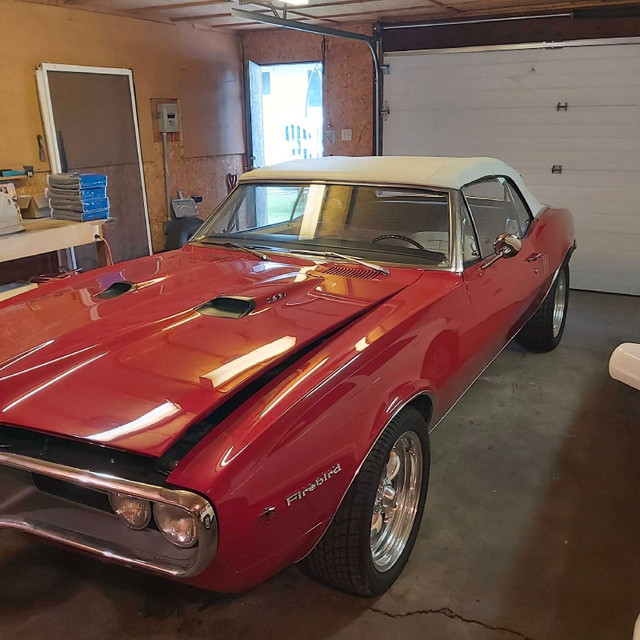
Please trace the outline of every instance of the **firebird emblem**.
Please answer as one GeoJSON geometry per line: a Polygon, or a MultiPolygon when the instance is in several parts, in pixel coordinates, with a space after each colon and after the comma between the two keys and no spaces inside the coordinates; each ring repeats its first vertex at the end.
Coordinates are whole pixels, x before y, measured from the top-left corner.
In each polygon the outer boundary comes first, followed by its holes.
{"type": "Polygon", "coordinates": [[[286,500],[287,506],[291,506],[294,501],[300,500],[329,480],[342,470],[339,462],[334,467],[326,471],[320,476],[316,477],[315,480],[306,487],[289,496],[286,500]]]}

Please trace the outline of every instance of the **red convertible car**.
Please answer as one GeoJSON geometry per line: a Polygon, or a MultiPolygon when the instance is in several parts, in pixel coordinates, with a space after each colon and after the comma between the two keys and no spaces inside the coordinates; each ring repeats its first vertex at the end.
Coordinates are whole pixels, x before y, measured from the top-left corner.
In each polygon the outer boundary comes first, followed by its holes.
{"type": "Polygon", "coordinates": [[[569,260],[575,245],[571,213],[541,205],[510,166],[491,158],[335,157],[286,163],[249,172],[185,247],[55,281],[0,303],[0,528],[17,529],[88,553],[218,591],[243,591],[297,561],[309,575],[340,590],[367,597],[384,591],[398,578],[414,545],[425,503],[429,473],[429,433],[512,338],[537,352],[555,349],[563,334],[569,291],[569,260]]]}

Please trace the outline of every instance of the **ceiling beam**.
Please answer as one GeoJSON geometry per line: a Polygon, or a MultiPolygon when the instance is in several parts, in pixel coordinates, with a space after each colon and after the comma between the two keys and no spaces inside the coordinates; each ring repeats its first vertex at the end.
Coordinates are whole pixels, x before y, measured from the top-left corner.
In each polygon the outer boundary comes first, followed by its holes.
{"type": "Polygon", "coordinates": [[[227,4],[229,0],[200,0],[188,2],[161,5],[149,6],[127,9],[123,12],[134,14],[146,13],[167,10],[176,10],[220,4],[227,4]]]}

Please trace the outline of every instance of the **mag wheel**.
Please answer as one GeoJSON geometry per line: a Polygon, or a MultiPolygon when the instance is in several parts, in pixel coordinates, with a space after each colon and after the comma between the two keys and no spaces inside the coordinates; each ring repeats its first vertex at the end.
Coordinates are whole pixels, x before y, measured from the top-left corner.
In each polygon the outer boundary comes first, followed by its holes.
{"type": "Polygon", "coordinates": [[[419,412],[412,408],[406,408],[395,417],[380,436],[348,491],[331,524],[318,544],[301,565],[304,571],[319,582],[348,593],[363,596],[374,596],[388,589],[400,575],[415,543],[424,507],[429,475],[429,441],[427,424],[419,412]]]}
{"type": "Polygon", "coordinates": [[[534,315],[516,336],[515,340],[523,346],[533,351],[547,352],[556,348],[560,342],[564,331],[569,297],[569,265],[565,263],[561,267],[551,288],[544,300],[534,315]]]}
{"type": "Polygon", "coordinates": [[[417,434],[412,431],[407,431],[395,441],[381,476],[375,498],[371,525],[370,540],[371,553],[374,565],[378,571],[385,572],[393,567],[406,547],[412,530],[418,508],[422,478],[423,456],[421,443],[417,434]]]}

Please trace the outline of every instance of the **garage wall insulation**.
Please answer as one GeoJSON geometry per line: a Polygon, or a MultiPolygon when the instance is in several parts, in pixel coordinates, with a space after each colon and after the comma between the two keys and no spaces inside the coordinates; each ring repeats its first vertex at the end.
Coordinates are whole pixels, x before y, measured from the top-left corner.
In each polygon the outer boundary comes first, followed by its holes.
{"type": "Polygon", "coordinates": [[[201,212],[206,216],[226,193],[226,174],[242,170],[244,147],[242,115],[242,70],[239,38],[233,34],[212,32],[192,27],[172,25],[58,7],[4,0],[0,0],[0,14],[6,28],[0,42],[0,58],[3,64],[3,90],[0,100],[0,166],[16,168],[33,164],[37,173],[34,179],[22,181],[18,187],[21,193],[42,193],[49,164],[39,160],[37,135],[43,133],[34,77],[35,66],[43,62],[133,69],[153,244],[155,251],[164,247],[163,224],[165,213],[161,144],[154,141],[155,121],[152,117],[151,98],[170,97],[180,100],[183,126],[179,141],[170,142],[169,159],[173,190],[181,188],[186,195],[202,195],[201,212]]]}

